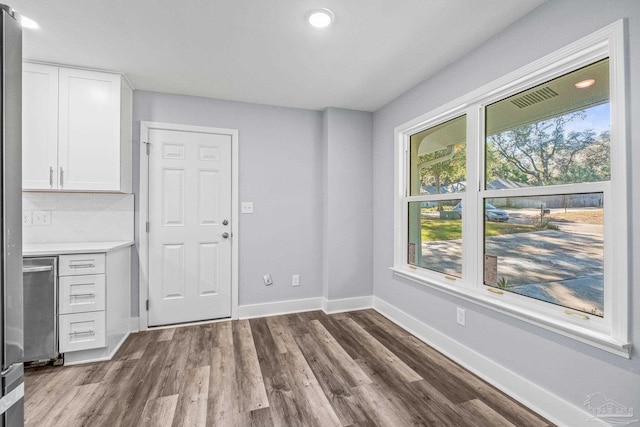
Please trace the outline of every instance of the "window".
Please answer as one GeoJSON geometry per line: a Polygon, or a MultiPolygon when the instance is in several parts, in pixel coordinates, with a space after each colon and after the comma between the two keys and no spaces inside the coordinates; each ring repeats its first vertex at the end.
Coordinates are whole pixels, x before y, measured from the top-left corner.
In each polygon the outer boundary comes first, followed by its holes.
{"type": "Polygon", "coordinates": [[[411,196],[417,196],[409,203],[408,216],[409,223],[408,232],[408,245],[407,262],[411,265],[417,266],[450,275],[460,277],[462,273],[462,240],[461,199],[451,197],[464,192],[466,184],[466,117],[463,115],[410,136],[410,161],[409,184],[411,196]]]}
{"type": "Polygon", "coordinates": [[[397,191],[394,272],[406,278],[470,300],[629,358],[627,307],[627,195],[624,70],[621,21],[397,129],[396,174],[397,191]]]}

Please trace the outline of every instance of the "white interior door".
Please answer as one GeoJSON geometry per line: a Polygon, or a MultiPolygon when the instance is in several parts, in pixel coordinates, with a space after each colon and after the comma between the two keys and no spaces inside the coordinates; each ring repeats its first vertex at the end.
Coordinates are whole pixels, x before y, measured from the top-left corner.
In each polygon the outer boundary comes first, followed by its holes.
{"type": "Polygon", "coordinates": [[[150,129],[149,134],[150,151],[149,164],[149,326],[161,325],[226,317],[231,317],[231,164],[231,135],[160,129],[150,129]]]}

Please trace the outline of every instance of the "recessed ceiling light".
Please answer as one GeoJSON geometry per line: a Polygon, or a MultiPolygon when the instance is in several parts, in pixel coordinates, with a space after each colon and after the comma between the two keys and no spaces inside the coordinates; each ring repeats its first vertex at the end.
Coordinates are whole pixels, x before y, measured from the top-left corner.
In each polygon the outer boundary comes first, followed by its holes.
{"type": "Polygon", "coordinates": [[[309,24],[316,28],[323,28],[328,27],[332,23],[334,18],[334,14],[330,10],[326,9],[318,9],[310,12],[307,19],[308,19],[309,24]]]}
{"type": "Polygon", "coordinates": [[[20,18],[20,24],[23,28],[32,29],[37,29],[41,26],[35,21],[25,16],[21,15],[20,18]]]}
{"type": "Polygon", "coordinates": [[[588,79],[579,82],[575,84],[575,87],[581,89],[587,88],[591,86],[595,83],[595,80],[593,79],[588,79]]]}

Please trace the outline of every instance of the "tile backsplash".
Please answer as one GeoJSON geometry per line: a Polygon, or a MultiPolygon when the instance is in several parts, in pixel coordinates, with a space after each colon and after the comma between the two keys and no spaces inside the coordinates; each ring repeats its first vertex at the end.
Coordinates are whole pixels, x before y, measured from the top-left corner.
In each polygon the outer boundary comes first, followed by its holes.
{"type": "Polygon", "coordinates": [[[134,239],[134,196],[130,194],[70,193],[48,193],[24,192],[22,200],[23,218],[23,244],[105,241],[121,241],[134,239]]]}

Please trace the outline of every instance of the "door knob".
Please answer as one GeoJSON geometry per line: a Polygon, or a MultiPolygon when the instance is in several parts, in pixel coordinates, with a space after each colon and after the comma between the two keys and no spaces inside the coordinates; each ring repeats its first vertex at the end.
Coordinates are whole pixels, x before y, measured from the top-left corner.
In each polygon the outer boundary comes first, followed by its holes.
{"type": "Polygon", "coordinates": [[[222,237],[225,239],[226,239],[231,235],[227,232],[223,232],[225,233],[222,233],[222,237]]]}
{"type": "Polygon", "coordinates": [[[228,226],[229,222],[226,218],[225,220],[223,220],[222,224],[226,226],[227,224],[228,226]]]}

